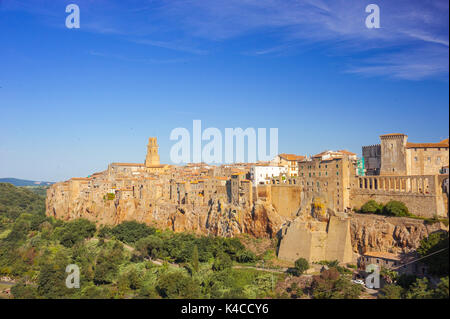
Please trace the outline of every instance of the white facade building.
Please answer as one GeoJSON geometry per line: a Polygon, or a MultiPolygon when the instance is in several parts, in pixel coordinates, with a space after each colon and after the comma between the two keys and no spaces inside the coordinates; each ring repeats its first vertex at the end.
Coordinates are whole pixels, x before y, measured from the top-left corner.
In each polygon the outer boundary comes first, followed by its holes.
{"type": "Polygon", "coordinates": [[[269,184],[271,178],[280,176],[281,175],[286,175],[287,173],[287,168],[283,166],[273,165],[255,165],[250,168],[250,178],[254,186],[262,184],[269,184]]]}

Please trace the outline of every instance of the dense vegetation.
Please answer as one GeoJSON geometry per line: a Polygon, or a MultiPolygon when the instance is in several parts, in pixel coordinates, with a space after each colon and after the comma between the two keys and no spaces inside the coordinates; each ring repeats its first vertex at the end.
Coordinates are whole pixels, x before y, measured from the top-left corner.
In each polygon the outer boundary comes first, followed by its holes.
{"type": "Polygon", "coordinates": [[[421,262],[427,265],[429,272],[440,279],[438,284],[434,285],[426,278],[419,278],[413,275],[408,275],[404,274],[400,275],[396,272],[392,271],[383,273],[384,277],[388,277],[387,281],[391,283],[382,288],[379,295],[380,299],[414,299],[449,298],[449,234],[445,231],[439,231],[431,234],[428,238],[422,240],[417,251],[422,259],[421,262]]]}
{"type": "MultiPolygon", "coordinates": [[[[7,276],[19,280],[10,290],[15,298],[265,298],[358,298],[362,291],[361,286],[351,283],[351,270],[342,266],[336,261],[322,261],[329,269],[314,277],[311,283],[304,284],[301,276],[309,267],[308,262],[301,258],[297,260],[290,274],[260,271],[246,266],[253,265],[261,259],[266,260],[268,250],[257,256],[243,245],[240,239],[203,236],[157,229],[134,221],[124,222],[114,227],[99,227],[85,219],[63,221],[45,216],[44,198],[29,190],[0,183],[0,276],[7,276]],[[70,289],[65,286],[66,266],[75,263],[80,269],[80,289],[70,289]]],[[[400,278],[384,288],[381,295],[387,298],[422,298],[448,296],[448,277],[437,287],[431,287],[430,283],[412,278],[400,278]]],[[[419,252],[424,256],[448,246],[448,233],[437,233],[422,242],[419,252]]],[[[430,267],[435,274],[448,274],[448,250],[446,254],[427,259],[430,267]]]]}
{"type": "Polygon", "coordinates": [[[96,228],[95,224],[85,219],[78,219],[66,222],[44,216],[44,198],[30,191],[7,184],[0,184],[0,226],[0,276],[6,276],[21,280],[10,289],[15,298],[259,298],[267,296],[277,296],[273,286],[283,275],[264,272],[253,269],[233,268],[236,263],[253,263],[257,258],[255,254],[245,248],[238,238],[202,237],[191,234],[163,231],[135,222],[125,222],[117,226],[96,228]],[[75,264],[79,266],[81,275],[80,289],[70,289],[66,287],[65,280],[68,275],[65,271],[68,264],[75,264]]]}
{"type": "Polygon", "coordinates": [[[370,200],[364,204],[361,208],[359,212],[364,213],[379,214],[389,216],[403,217],[407,217],[412,216],[405,204],[403,202],[392,200],[384,205],[373,200],[370,200]]]}

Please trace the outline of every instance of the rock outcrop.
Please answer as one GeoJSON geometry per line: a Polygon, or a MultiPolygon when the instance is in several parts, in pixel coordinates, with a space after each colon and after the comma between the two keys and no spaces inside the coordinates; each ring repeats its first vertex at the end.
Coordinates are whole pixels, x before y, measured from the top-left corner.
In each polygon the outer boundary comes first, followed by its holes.
{"type": "Polygon", "coordinates": [[[95,201],[81,200],[70,202],[58,199],[57,195],[47,197],[47,214],[59,219],[70,220],[77,218],[85,218],[101,225],[116,225],[124,221],[134,220],[160,228],[170,229],[177,232],[184,231],[193,232],[199,234],[229,237],[244,233],[261,238],[273,238],[286,221],[285,217],[279,215],[273,207],[263,201],[258,201],[251,207],[234,206],[221,199],[214,199],[207,205],[179,205],[160,201],[150,204],[144,200],[140,201],[136,199],[116,200],[100,200],[95,201]]]}
{"type": "Polygon", "coordinates": [[[418,248],[422,239],[428,237],[431,233],[441,230],[448,230],[448,226],[446,226],[442,223],[438,222],[430,224],[422,220],[418,220],[409,218],[378,216],[374,215],[353,214],[351,218],[350,228],[353,251],[361,254],[367,251],[380,251],[396,253],[407,253],[418,248]]]}

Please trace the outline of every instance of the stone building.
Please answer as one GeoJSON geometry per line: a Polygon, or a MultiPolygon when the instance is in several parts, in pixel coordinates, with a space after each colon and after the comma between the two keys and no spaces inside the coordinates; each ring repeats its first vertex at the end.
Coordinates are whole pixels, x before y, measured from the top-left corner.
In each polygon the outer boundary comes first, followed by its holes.
{"type": "Polygon", "coordinates": [[[408,136],[400,133],[380,135],[381,144],[367,146],[363,146],[362,151],[367,171],[367,175],[428,175],[439,174],[440,169],[444,166],[449,164],[449,140],[445,139],[437,143],[411,143],[407,141],[408,136]]]}
{"type": "Polygon", "coordinates": [[[337,152],[327,151],[313,156],[308,160],[299,162],[299,176],[297,184],[302,187],[305,198],[321,197],[324,200],[327,207],[335,211],[344,211],[351,208],[349,200],[349,191],[355,181],[356,163],[356,159],[353,155],[344,153],[339,151],[337,152]]]}
{"type": "Polygon", "coordinates": [[[287,175],[293,177],[298,176],[298,162],[303,160],[307,158],[306,157],[301,155],[289,154],[287,154],[283,153],[276,156],[274,160],[272,160],[272,164],[274,165],[281,166],[285,167],[288,170],[286,171],[287,175]]]}
{"type": "Polygon", "coordinates": [[[381,162],[381,147],[380,143],[375,145],[365,146],[362,147],[362,156],[364,159],[365,170],[365,174],[369,176],[378,175],[380,174],[381,162]]]}

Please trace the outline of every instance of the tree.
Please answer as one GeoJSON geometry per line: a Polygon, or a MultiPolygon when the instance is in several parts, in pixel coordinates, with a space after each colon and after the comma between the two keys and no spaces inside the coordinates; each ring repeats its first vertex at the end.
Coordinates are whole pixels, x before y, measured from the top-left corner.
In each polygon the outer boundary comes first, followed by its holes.
{"type": "Polygon", "coordinates": [[[40,268],[38,279],[38,285],[37,290],[40,296],[53,299],[58,298],[65,298],[72,292],[66,287],[65,282],[67,274],[65,272],[66,266],[70,263],[67,257],[63,251],[58,251],[54,257],[47,253],[47,257],[43,258],[44,261],[40,268]]]}
{"type": "Polygon", "coordinates": [[[198,272],[199,268],[199,261],[198,248],[196,244],[193,249],[192,258],[192,264],[195,271],[196,272],[198,272]]]}
{"type": "Polygon", "coordinates": [[[404,203],[399,201],[391,200],[384,206],[382,210],[383,214],[391,216],[404,217],[411,216],[407,207],[404,203]]]}
{"type": "Polygon", "coordinates": [[[447,231],[438,231],[429,235],[429,237],[421,240],[419,248],[417,250],[421,257],[427,256],[440,250],[444,250],[440,252],[423,259],[422,262],[426,264],[430,273],[439,276],[443,276],[448,275],[449,271],[449,236],[447,231]]]}
{"type": "Polygon", "coordinates": [[[427,278],[418,278],[415,283],[413,283],[408,291],[406,292],[405,297],[407,299],[429,299],[433,298],[433,290],[430,289],[429,283],[427,278]]]}
{"type": "Polygon", "coordinates": [[[200,292],[199,285],[195,282],[189,277],[179,272],[174,273],[165,273],[159,276],[156,287],[156,289],[161,297],[166,298],[172,299],[177,298],[184,298],[189,299],[196,298],[200,297],[200,292]]]}
{"type": "Polygon", "coordinates": [[[118,225],[113,228],[111,232],[117,239],[126,243],[132,244],[136,242],[140,239],[146,237],[155,233],[155,229],[146,225],[146,224],[135,222],[137,221],[125,221],[118,225]]]}
{"type": "Polygon", "coordinates": [[[16,299],[35,299],[38,297],[37,290],[34,286],[27,285],[23,282],[19,282],[11,288],[11,293],[14,297],[16,299]]]}
{"type": "Polygon", "coordinates": [[[305,271],[309,269],[309,264],[307,260],[303,258],[300,258],[295,261],[294,275],[298,276],[302,275],[305,271]]]}
{"type": "Polygon", "coordinates": [[[446,277],[441,278],[441,280],[434,292],[434,298],[441,299],[449,299],[449,278],[448,276],[446,277]]]}
{"type": "Polygon", "coordinates": [[[370,200],[364,204],[361,208],[360,211],[363,213],[370,213],[374,214],[377,213],[381,213],[383,206],[383,205],[373,200],[370,200]]]}
{"type": "Polygon", "coordinates": [[[226,269],[231,268],[232,264],[232,260],[231,259],[228,255],[224,253],[220,253],[215,259],[212,268],[215,271],[221,271],[226,269]]]}
{"type": "Polygon", "coordinates": [[[394,284],[389,284],[380,289],[378,296],[379,299],[402,299],[402,297],[404,290],[401,286],[394,284]]]}
{"type": "Polygon", "coordinates": [[[90,238],[94,235],[96,231],[96,227],[94,223],[86,219],[77,219],[70,221],[66,223],[56,231],[56,236],[60,241],[62,245],[69,248],[73,246],[77,243],[89,238],[90,238]]]}

